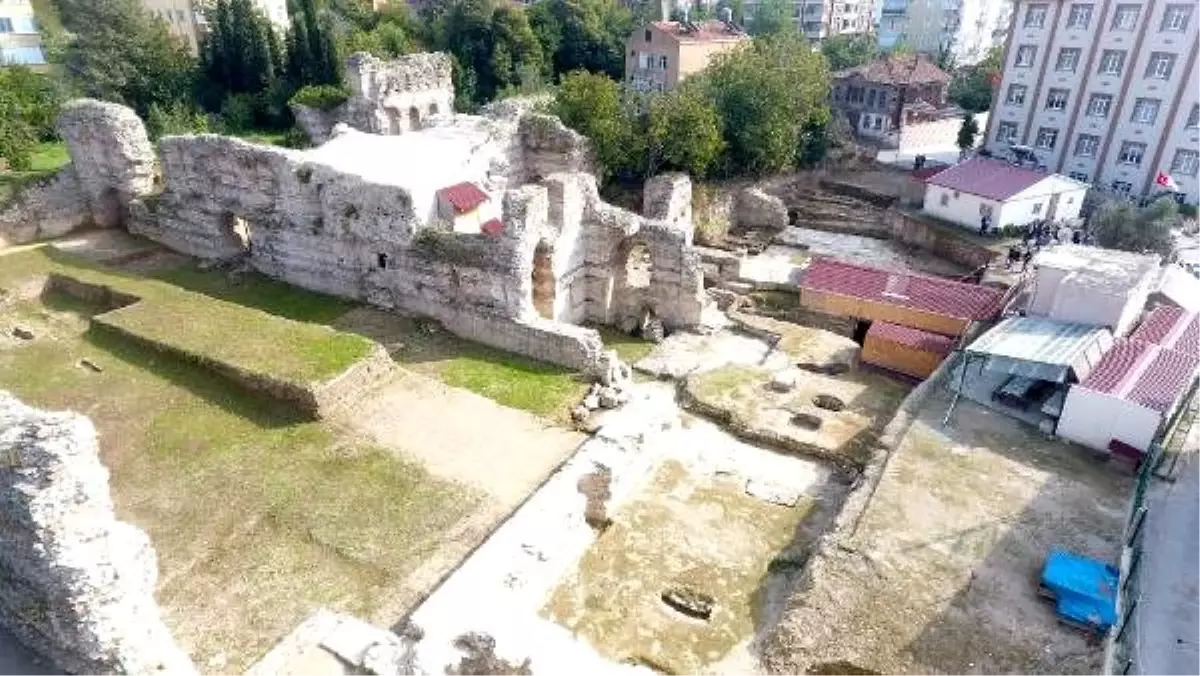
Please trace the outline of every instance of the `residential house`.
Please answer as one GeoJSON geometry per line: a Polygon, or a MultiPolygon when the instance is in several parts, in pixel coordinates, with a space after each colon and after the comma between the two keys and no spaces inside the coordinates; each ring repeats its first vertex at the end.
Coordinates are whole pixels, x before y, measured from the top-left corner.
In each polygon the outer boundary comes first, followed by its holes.
{"type": "Polygon", "coordinates": [[[877,37],[879,46],[885,50],[903,44],[918,52],[933,55],[947,52],[956,65],[972,65],[984,59],[991,48],[1002,46],[1007,32],[1012,10],[1011,0],[882,0],[877,37]]]}
{"type": "Polygon", "coordinates": [[[938,172],[928,178],[923,209],[926,213],[969,229],[980,229],[986,216],[990,228],[1029,224],[1034,221],[1070,220],[1078,217],[1088,186],[1065,176],[1045,173],[998,160],[977,156],[938,172]]]}
{"type": "Polygon", "coordinates": [[[1200,198],[1200,91],[1197,52],[1200,41],[1198,9],[1195,0],[1100,0],[1093,2],[1058,2],[1015,0],[1013,24],[1006,47],[1002,77],[994,101],[986,135],[988,148],[999,155],[1016,145],[1019,152],[1032,152],[1039,164],[1112,193],[1140,198],[1161,194],[1169,176],[1178,187],[1181,198],[1194,205],[1200,198]]]}
{"type": "Polygon", "coordinates": [[[835,73],[832,95],[834,109],[846,117],[858,136],[886,143],[898,144],[899,135],[905,125],[960,115],[962,111],[946,103],[946,89],[951,77],[939,68],[926,56],[908,53],[888,55],[864,65],[835,73]]]}
{"type": "Polygon", "coordinates": [[[45,67],[47,63],[44,54],[33,7],[30,0],[0,0],[0,67],[7,65],[25,65],[35,68],[45,67]]]}
{"type": "Polygon", "coordinates": [[[714,56],[732,50],[749,39],[745,32],[733,24],[715,20],[695,22],[659,21],[650,23],[634,30],[626,42],[625,77],[626,83],[635,90],[645,92],[667,92],[688,76],[704,70],[714,56]]]}

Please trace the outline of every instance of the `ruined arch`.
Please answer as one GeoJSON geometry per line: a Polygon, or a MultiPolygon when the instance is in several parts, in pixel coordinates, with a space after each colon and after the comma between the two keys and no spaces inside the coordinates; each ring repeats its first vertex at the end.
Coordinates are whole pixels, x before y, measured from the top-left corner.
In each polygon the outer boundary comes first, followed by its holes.
{"type": "Polygon", "coordinates": [[[392,107],[385,107],[384,109],[387,119],[388,127],[386,131],[387,135],[400,135],[402,132],[400,111],[392,107]]]}
{"type": "Polygon", "coordinates": [[[556,292],[557,282],[553,269],[553,248],[543,241],[535,248],[531,273],[533,305],[538,314],[545,319],[555,320],[556,292]]]}
{"type": "Polygon", "coordinates": [[[637,237],[629,237],[619,243],[610,259],[608,287],[605,297],[605,322],[619,327],[624,331],[632,333],[638,329],[644,311],[652,305],[650,289],[653,276],[653,257],[651,249],[645,241],[637,237]]]}
{"type": "Polygon", "coordinates": [[[439,108],[437,103],[433,101],[429,106],[428,110],[430,115],[435,115],[439,113],[439,108]]]}
{"type": "Polygon", "coordinates": [[[420,112],[416,106],[409,107],[408,116],[408,128],[413,131],[419,130],[421,126],[420,112]]]}
{"type": "Polygon", "coordinates": [[[252,233],[250,223],[244,218],[231,212],[227,212],[222,215],[221,224],[221,232],[226,244],[224,248],[232,252],[238,252],[233,255],[250,252],[252,248],[252,233]]]}

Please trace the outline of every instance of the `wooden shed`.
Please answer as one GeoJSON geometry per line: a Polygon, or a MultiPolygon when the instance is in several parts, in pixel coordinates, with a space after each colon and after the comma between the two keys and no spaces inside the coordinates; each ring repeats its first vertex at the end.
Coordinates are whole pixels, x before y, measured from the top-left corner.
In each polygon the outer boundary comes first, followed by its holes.
{"type": "Polygon", "coordinates": [[[874,321],[865,335],[860,361],[922,379],[929,376],[954,349],[954,338],[882,321],[874,321]]]}

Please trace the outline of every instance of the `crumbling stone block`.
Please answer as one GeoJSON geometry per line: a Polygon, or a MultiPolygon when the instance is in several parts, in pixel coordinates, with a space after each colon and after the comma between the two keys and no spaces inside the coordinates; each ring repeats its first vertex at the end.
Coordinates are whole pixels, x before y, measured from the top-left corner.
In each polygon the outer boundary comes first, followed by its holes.
{"type": "Polygon", "coordinates": [[[747,188],[739,193],[737,199],[735,207],[735,223],[739,229],[764,229],[772,231],[782,230],[788,226],[789,220],[787,207],[780,198],[768,194],[759,188],[747,188]]]}
{"type": "Polygon", "coordinates": [[[155,189],[156,157],[142,121],[132,109],[116,104],[90,99],[79,99],[66,103],[57,121],[57,129],[66,143],[79,184],[90,208],[92,221],[99,227],[111,227],[126,222],[128,204],[133,199],[150,195],[155,189]]]}

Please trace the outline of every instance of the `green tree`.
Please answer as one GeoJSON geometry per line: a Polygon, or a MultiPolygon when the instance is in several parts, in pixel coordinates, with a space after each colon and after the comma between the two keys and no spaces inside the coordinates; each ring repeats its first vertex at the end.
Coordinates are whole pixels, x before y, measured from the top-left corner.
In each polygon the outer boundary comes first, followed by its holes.
{"type": "Polygon", "coordinates": [[[1100,246],[1138,253],[1147,252],[1169,256],[1173,248],[1172,228],[1178,223],[1178,207],[1174,200],[1164,197],[1141,210],[1128,200],[1114,200],[1101,205],[1089,220],[1088,226],[1100,246]]]}
{"type": "Polygon", "coordinates": [[[542,71],[542,48],[522,8],[506,5],[499,5],[493,0],[453,0],[443,7],[430,31],[435,47],[450,53],[459,65],[461,79],[473,83],[470,103],[477,104],[491,100],[501,89],[522,84],[522,74],[542,71]]]}
{"type": "Polygon", "coordinates": [[[976,138],[979,132],[978,124],[973,114],[967,113],[963,118],[960,128],[957,135],[956,144],[961,151],[966,152],[975,146],[976,138]]]}
{"type": "Polygon", "coordinates": [[[631,13],[614,0],[540,0],[529,8],[529,20],[550,66],[548,74],[560,75],[579,69],[606,74],[615,79],[622,79],[624,74],[625,43],[634,26],[631,13]]]}
{"type": "Polygon", "coordinates": [[[796,26],[793,16],[794,6],[790,0],[763,0],[758,6],[752,18],[749,28],[754,35],[770,35],[785,32],[795,32],[796,26]]]}
{"type": "Polygon", "coordinates": [[[644,158],[644,135],[638,133],[631,121],[630,106],[622,100],[620,84],[605,76],[580,70],[567,74],[562,78],[554,105],[554,113],[569,127],[588,137],[605,174],[609,176],[634,173],[644,158]]]}
{"type": "Polygon", "coordinates": [[[226,93],[256,93],[264,91],[272,85],[282,65],[278,38],[269,20],[248,0],[217,0],[211,12],[211,31],[201,52],[203,70],[209,81],[226,93]]]}
{"type": "Polygon", "coordinates": [[[32,154],[38,139],[35,127],[22,117],[22,105],[15,93],[0,86],[0,157],[10,170],[24,171],[30,168],[32,154]]]}
{"type": "Polygon", "coordinates": [[[802,132],[807,124],[826,124],[830,120],[828,107],[829,77],[825,59],[812,51],[800,36],[787,32],[756,38],[749,44],[714,58],[703,77],[709,95],[721,116],[727,148],[726,170],[732,173],[760,174],[780,171],[792,166],[802,152],[802,132]]]}
{"type": "Polygon", "coordinates": [[[195,79],[195,64],[184,45],[171,35],[166,23],[145,11],[136,0],[56,0],[59,16],[69,36],[63,52],[63,72],[77,90],[88,96],[128,104],[144,117],[153,105],[168,105],[181,101],[190,100],[195,79]]]}
{"type": "Polygon", "coordinates": [[[835,72],[866,64],[876,58],[879,53],[875,40],[869,35],[846,34],[832,36],[824,40],[821,44],[821,52],[828,60],[830,69],[835,72]]]}
{"type": "Polygon", "coordinates": [[[331,18],[320,11],[314,0],[293,0],[290,7],[291,21],[286,41],[288,77],[295,88],[305,85],[339,85],[342,79],[342,69],[336,46],[331,18]]]}
{"type": "Polygon", "coordinates": [[[1000,73],[1002,54],[999,47],[993,47],[986,58],[978,64],[958,68],[953,71],[951,82],[947,91],[949,100],[967,111],[979,113],[990,109],[992,98],[992,82],[1000,73]]]}
{"type": "Polygon", "coordinates": [[[36,139],[49,140],[55,136],[55,123],[62,104],[66,97],[64,89],[58,79],[49,75],[36,72],[25,66],[14,65],[0,69],[0,90],[10,95],[15,107],[15,113],[7,113],[30,127],[36,139]]]}
{"type": "Polygon", "coordinates": [[[647,173],[652,175],[661,170],[680,170],[696,177],[704,176],[720,156],[725,147],[721,117],[701,85],[685,83],[669,93],[652,99],[649,104],[647,137],[648,141],[647,173]]]}

